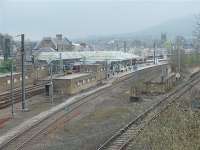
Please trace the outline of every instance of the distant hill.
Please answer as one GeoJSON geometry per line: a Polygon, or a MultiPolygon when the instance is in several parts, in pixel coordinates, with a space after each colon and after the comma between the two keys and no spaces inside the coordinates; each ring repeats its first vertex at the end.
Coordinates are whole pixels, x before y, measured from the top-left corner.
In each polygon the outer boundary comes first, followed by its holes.
{"type": "Polygon", "coordinates": [[[120,39],[128,39],[132,38],[143,39],[151,39],[160,38],[161,33],[167,33],[167,35],[169,38],[173,38],[179,35],[183,36],[187,38],[192,38],[193,30],[194,32],[195,22],[195,16],[194,16],[190,15],[192,16],[187,16],[187,17],[170,20],[166,22],[160,24],[140,31],[130,33],[118,34],[107,36],[100,37],[96,36],[90,37],[91,40],[91,38],[96,39],[111,39],[115,38],[120,39]]]}
{"type": "Polygon", "coordinates": [[[136,32],[135,35],[133,33],[132,36],[146,37],[147,36],[157,37],[160,37],[161,32],[163,32],[167,33],[168,37],[170,37],[172,38],[178,35],[181,35],[187,38],[191,38],[195,27],[195,17],[193,16],[188,16],[188,17],[177,19],[172,20],[168,21],[156,26],[148,28],[142,31],[136,32]]]}

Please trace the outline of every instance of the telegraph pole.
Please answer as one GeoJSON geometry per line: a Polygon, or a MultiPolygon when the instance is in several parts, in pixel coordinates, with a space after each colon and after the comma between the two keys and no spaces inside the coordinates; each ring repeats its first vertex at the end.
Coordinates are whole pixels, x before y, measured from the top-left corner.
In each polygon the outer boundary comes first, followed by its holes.
{"type": "Polygon", "coordinates": [[[108,60],[106,58],[106,79],[108,79],[108,60]]]}
{"type": "Polygon", "coordinates": [[[60,73],[63,73],[63,63],[62,59],[62,55],[61,51],[59,55],[60,63],[60,73]]]}
{"type": "Polygon", "coordinates": [[[180,47],[179,42],[177,47],[178,51],[178,71],[180,75],[181,69],[181,58],[180,47]]]}
{"type": "Polygon", "coordinates": [[[39,67],[38,58],[37,56],[36,65],[36,81],[38,81],[39,77],[39,76],[38,73],[39,75],[38,71],[39,67]]]}
{"type": "Polygon", "coordinates": [[[50,66],[50,85],[51,89],[50,87],[51,97],[51,103],[53,104],[54,99],[53,98],[53,79],[52,75],[53,77],[52,73],[53,67],[52,69],[53,66],[51,61],[50,66]]]}
{"type": "Polygon", "coordinates": [[[11,109],[12,117],[14,117],[14,105],[13,92],[13,62],[11,59],[11,71],[10,78],[11,88],[10,86],[11,90],[10,88],[11,92],[11,98],[10,96],[11,100],[11,105],[12,103],[11,109]]]}
{"type": "Polygon", "coordinates": [[[21,69],[22,83],[21,81],[22,87],[22,97],[21,95],[22,101],[22,111],[27,111],[25,100],[25,63],[24,65],[25,61],[25,57],[24,42],[24,34],[21,34],[21,69]]]}
{"type": "Polygon", "coordinates": [[[177,37],[176,41],[176,45],[177,57],[177,66],[178,68],[177,67],[178,70],[179,75],[181,71],[181,50],[180,52],[181,45],[181,41],[180,37],[177,37]]]}
{"type": "Polygon", "coordinates": [[[156,63],[156,42],[154,40],[154,47],[153,45],[154,49],[154,53],[153,56],[154,61],[153,61],[155,65],[156,63]]]}
{"type": "Polygon", "coordinates": [[[86,57],[84,55],[83,59],[83,63],[85,66],[86,62],[86,57]]]}
{"type": "Polygon", "coordinates": [[[127,49],[127,45],[125,40],[124,42],[124,51],[125,53],[127,49]]]}
{"type": "Polygon", "coordinates": [[[116,44],[116,50],[119,51],[119,41],[117,39],[116,44]]]}

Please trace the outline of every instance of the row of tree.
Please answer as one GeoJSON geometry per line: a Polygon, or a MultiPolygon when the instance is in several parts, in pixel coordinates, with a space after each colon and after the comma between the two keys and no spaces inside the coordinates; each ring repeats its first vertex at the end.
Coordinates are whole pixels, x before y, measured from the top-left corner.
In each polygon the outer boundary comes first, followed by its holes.
{"type": "Polygon", "coordinates": [[[184,48],[185,39],[183,37],[179,36],[177,36],[173,43],[169,41],[165,43],[165,47],[168,49],[170,56],[170,61],[172,68],[175,72],[184,72],[187,68],[191,66],[198,65],[200,64],[200,27],[200,16],[199,14],[196,18],[196,25],[194,30],[193,37],[192,48],[193,48],[190,52],[186,54],[184,48]]]}
{"type": "Polygon", "coordinates": [[[4,60],[6,60],[11,56],[13,49],[13,44],[14,42],[12,36],[5,34],[7,35],[0,34],[0,45],[1,55],[5,56],[4,57],[4,60]]]}

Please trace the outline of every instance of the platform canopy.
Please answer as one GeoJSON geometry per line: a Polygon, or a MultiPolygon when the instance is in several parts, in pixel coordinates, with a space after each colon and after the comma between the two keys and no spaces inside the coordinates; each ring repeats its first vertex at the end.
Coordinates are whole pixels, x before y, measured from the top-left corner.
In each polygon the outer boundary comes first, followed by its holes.
{"type": "Polygon", "coordinates": [[[135,59],[140,59],[140,57],[131,53],[127,53],[119,51],[83,51],[79,52],[41,52],[37,54],[37,59],[49,62],[55,60],[60,60],[60,59],[64,60],[81,59],[85,61],[119,61],[135,59]]]}

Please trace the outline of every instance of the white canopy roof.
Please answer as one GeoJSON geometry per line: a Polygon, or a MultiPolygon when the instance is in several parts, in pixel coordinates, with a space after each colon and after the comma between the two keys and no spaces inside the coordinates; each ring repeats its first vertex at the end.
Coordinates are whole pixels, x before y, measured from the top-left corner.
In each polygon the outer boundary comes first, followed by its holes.
{"type": "Polygon", "coordinates": [[[62,59],[65,60],[78,59],[82,59],[86,61],[107,61],[105,60],[112,61],[119,61],[133,59],[139,59],[140,57],[131,53],[126,53],[119,51],[82,51],[80,52],[42,52],[38,53],[38,60],[41,60],[49,62],[54,60],[58,60],[62,59]]]}

